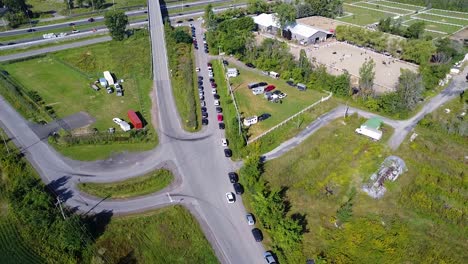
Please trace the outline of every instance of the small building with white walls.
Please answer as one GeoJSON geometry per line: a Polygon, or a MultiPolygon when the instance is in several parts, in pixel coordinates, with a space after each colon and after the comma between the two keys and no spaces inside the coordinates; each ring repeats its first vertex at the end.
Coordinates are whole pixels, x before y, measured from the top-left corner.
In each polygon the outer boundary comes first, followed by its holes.
{"type": "Polygon", "coordinates": [[[276,34],[277,32],[281,27],[279,23],[279,21],[274,14],[270,14],[262,13],[261,15],[255,16],[252,17],[254,21],[254,22],[257,26],[258,31],[262,32],[273,33],[271,34],[276,34]]]}
{"type": "Polygon", "coordinates": [[[257,116],[254,116],[250,117],[244,118],[243,124],[246,126],[249,126],[257,123],[258,122],[258,118],[257,116]]]}
{"type": "Polygon", "coordinates": [[[228,77],[237,77],[238,75],[238,70],[235,68],[229,68],[228,67],[227,72],[228,77]]]}
{"type": "Polygon", "coordinates": [[[299,42],[303,45],[306,45],[313,44],[321,42],[326,41],[327,38],[332,36],[332,33],[328,31],[311,27],[306,25],[300,24],[295,24],[291,26],[289,26],[285,29],[291,31],[291,40],[295,40],[299,42]]]}
{"type": "Polygon", "coordinates": [[[363,124],[358,128],[355,131],[356,133],[364,135],[369,137],[376,141],[380,140],[382,136],[382,132],[380,128],[383,123],[383,122],[379,117],[374,117],[369,119],[363,124]]]}

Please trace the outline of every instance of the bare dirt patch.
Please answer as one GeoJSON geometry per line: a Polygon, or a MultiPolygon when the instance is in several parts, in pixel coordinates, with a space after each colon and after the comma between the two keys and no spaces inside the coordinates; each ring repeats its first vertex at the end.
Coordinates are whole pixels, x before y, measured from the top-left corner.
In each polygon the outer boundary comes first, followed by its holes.
{"type": "Polygon", "coordinates": [[[328,18],[319,16],[311,16],[313,17],[308,17],[302,18],[297,20],[299,23],[311,26],[317,28],[325,30],[331,30],[335,31],[337,26],[340,25],[347,25],[347,23],[342,22],[328,18]]]}

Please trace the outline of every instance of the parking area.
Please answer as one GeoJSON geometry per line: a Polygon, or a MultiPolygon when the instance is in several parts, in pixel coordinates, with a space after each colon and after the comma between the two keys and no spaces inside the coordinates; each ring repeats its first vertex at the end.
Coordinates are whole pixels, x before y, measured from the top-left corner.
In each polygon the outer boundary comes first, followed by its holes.
{"type": "MultiPolygon", "coordinates": [[[[315,58],[317,62],[326,65],[329,72],[337,75],[342,74],[345,70],[354,77],[356,85],[359,74],[359,69],[365,61],[372,59],[375,63],[375,73],[374,88],[377,93],[383,93],[389,91],[393,91],[397,85],[400,74],[400,69],[408,69],[415,72],[419,71],[417,65],[401,61],[390,56],[388,56],[349,44],[334,41],[323,43],[317,47],[310,46],[305,48],[307,54],[310,59],[315,58]]],[[[305,47],[290,46],[293,54],[298,57],[300,49],[305,47]]]]}

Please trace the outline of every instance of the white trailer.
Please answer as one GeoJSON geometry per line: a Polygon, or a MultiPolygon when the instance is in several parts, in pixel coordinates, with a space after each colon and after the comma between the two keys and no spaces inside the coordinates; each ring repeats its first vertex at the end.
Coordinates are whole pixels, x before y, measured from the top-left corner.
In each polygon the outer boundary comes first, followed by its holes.
{"type": "Polygon", "coordinates": [[[122,130],[126,132],[130,130],[131,130],[131,126],[125,121],[121,121],[119,124],[122,130]]]}
{"type": "Polygon", "coordinates": [[[238,70],[235,68],[229,68],[228,67],[227,72],[228,77],[237,77],[238,75],[238,70]]]}
{"type": "Polygon", "coordinates": [[[355,132],[359,134],[367,136],[375,140],[376,141],[380,140],[382,136],[382,131],[367,127],[363,126],[360,126],[362,127],[356,129],[355,132]]]}
{"type": "Polygon", "coordinates": [[[269,72],[269,76],[271,76],[273,78],[278,79],[280,75],[279,73],[272,71],[269,72]]]}
{"type": "Polygon", "coordinates": [[[263,87],[257,87],[252,89],[252,93],[255,95],[263,94],[265,89],[265,86],[261,86],[263,87]]]}
{"type": "Polygon", "coordinates": [[[244,118],[243,123],[245,126],[249,126],[257,123],[258,122],[258,118],[257,116],[254,116],[250,117],[244,118]]]}
{"type": "Polygon", "coordinates": [[[114,85],[114,79],[112,75],[109,71],[105,71],[103,72],[104,76],[104,77],[107,81],[109,85],[114,85]]]}

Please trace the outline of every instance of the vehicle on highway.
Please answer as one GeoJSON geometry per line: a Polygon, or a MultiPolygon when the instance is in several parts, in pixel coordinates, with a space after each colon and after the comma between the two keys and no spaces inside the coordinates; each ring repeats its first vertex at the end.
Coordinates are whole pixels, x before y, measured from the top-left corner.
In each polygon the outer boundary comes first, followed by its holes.
{"type": "Polygon", "coordinates": [[[222,108],[220,107],[216,107],[216,112],[218,113],[222,113],[222,108]]]}
{"type": "Polygon", "coordinates": [[[204,126],[208,125],[208,119],[204,119],[206,118],[202,119],[202,125],[206,125],[204,126]]]}
{"type": "Polygon", "coordinates": [[[28,32],[35,32],[36,30],[32,28],[31,28],[26,31],[28,32]]]}
{"type": "Polygon", "coordinates": [[[229,204],[230,203],[234,203],[235,201],[235,197],[233,193],[232,192],[228,192],[227,194],[226,192],[226,198],[229,204]]]}
{"type": "Polygon", "coordinates": [[[267,264],[275,264],[278,262],[276,262],[274,257],[271,252],[268,251],[264,253],[264,257],[267,264]]]}
{"type": "Polygon", "coordinates": [[[232,157],[232,151],[229,149],[224,149],[225,158],[226,157],[232,157]]]}
{"type": "Polygon", "coordinates": [[[88,22],[94,22],[96,20],[94,18],[90,18],[89,17],[88,22]]]}
{"type": "Polygon", "coordinates": [[[238,177],[237,173],[233,172],[229,172],[228,174],[230,182],[232,183],[236,183],[238,181],[238,177]]]}
{"type": "Polygon", "coordinates": [[[79,30],[72,30],[71,33],[79,33],[81,31],[79,30]]]}
{"type": "Polygon", "coordinates": [[[218,124],[219,129],[223,130],[224,128],[225,130],[225,124],[221,122],[219,123],[218,124]]]}
{"type": "Polygon", "coordinates": [[[228,142],[226,138],[222,138],[221,141],[221,143],[223,147],[227,147],[228,146],[228,142]]]}
{"type": "Polygon", "coordinates": [[[69,26],[75,26],[75,23],[69,23],[69,26]]]}
{"type": "Polygon", "coordinates": [[[233,186],[234,189],[236,194],[241,195],[244,191],[243,186],[239,183],[234,183],[233,186]]]}
{"type": "Polygon", "coordinates": [[[245,65],[250,68],[256,68],[254,67],[256,66],[251,63],[246,63],[245,65]]]}
{"type": "Polygon", "coordinates": [[[214,104],[215,106],[219,106],[220,104],[219,100],[214,100],[214,104]]]}
{"type": "Polygon", "coordinates": [[[253,228],[255,229],[252,229],[252,235],[253,235],[255,240],[257,241],[255,242],[261,242],[263,239],[263,235],[261,231],[257,228],[253,228]]]}
{"type": "Polygon", "coordinates": [[[246,219],[249,226],[251,226],[255,224],[255,220],[252,214],[251,213],[247,213],[249,214],[246,214],[246,219]]]}
{"type": "Polygon", "coordinates": [[[223,121],[223,115],[222,114],[218,114],[217,116],[217,120],[220,122],[223,121]]]}

